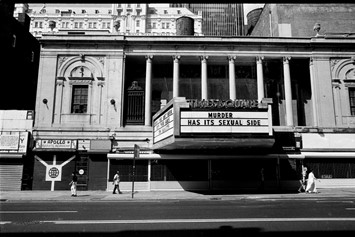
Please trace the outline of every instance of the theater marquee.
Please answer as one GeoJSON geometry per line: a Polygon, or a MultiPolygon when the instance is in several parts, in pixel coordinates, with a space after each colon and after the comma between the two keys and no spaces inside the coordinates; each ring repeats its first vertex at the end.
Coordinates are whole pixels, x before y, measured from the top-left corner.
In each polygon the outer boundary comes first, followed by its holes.
{"type": "Polygon", "coordinates": [[[255,141],[259,144],[263,143],[273,135],[272,127],[271,104],[271,100],[266,99],[260,103],[256,101],[252,100],[189,100],[179,97],[172,100],[153,117],[153,149],[160,149],[188,147],[203,147],[207,144],[217,141],[226,146],[243,146],[243,143],[248,146],[255,141]]]}

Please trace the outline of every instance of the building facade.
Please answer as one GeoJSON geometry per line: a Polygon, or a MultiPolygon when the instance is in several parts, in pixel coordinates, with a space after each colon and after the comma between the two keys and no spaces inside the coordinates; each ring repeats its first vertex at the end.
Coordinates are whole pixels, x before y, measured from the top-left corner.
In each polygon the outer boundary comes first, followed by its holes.
{"type": "Polygon", "coordinates": [[[31,181],[33,165],[32,148],[32,132],[36,99],[37,81],[39,60],[40,46],[38,41],[29,32],[29,19],[27,15],[23,10],[16,13],[16,19],[13,15],[15,4],[11,1],[0,1],[0,47],[2,58],[3,59],[0,66],[1,70],[0,105],[0,190],[12,190],[31,189],[31,181]]]}
{"type": "Polygon", "coordinates": [[[321,24],[321,29],[317,32],[322,35],[326,34],[330,36],[333,34],[343,35],[352,34],[355,32],[355,27],[353,22],[355,11],[355,4],[347,3],[349,4],[337,4],[328,3],[324,4],[265,4],[258,21],[257,22],[250,34],[251,36],[274,37],[312,37],[316,34],[313,29],[316,23],[321,24]]]}
{"type": "Polygon", "coordinates": [[[123,36],[115,35],[88,35],[76,36],[47,34],[40,39],[42,50],[37,96],[35,124],[33,131],[34,141],[34,172],[33,189],[55,190],[66,189],[72,171],[79,173],[79,189],[84,190],[112,190],[112,178],[117,169],[121,171],[121,190],[131,190],[134,179],[136,190],[255,190],[262,187],[269,190],[297,190],[303,164],[313,169],[321,182],[317,186],[348,185],[354,184],[355,155],[354,72],[355,39],[339,37],[292,38],[194,37],[190,36],[168,37],[123,36]]]}
{"type": "Polygon", "coordinates": [[[208,36],[240,36],[245,35],[244,24],[244,13],[243,4],[237,4],[215,3],[188,3],[184,4],[178,3],[174,3],[169,5],[172,7],[185,7],[190,10],[194,13],[202,16],[202,34],[208,36]]]}
{"type": "Polygon", "coordinates": [[[194,19],[194,30],[196,35],[201,35],[202,21],[202,16],[193,13],[185,8],[172,8],[160,6],[156,6],[153,4],[141,4],[136,4],[64,4],[32,4],[28,12],[31,19],[30,32],[35,36],[40,36],[44,33],[67,34],[108,34],[131,35],[176,35],[176,20],[181,17],[184,16],[194,19]]]}

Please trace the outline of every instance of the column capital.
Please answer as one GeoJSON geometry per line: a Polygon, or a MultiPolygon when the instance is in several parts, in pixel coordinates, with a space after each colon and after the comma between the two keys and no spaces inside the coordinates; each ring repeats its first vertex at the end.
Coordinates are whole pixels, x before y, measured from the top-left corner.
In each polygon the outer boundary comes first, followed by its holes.
{"type": "Polygon", "coordinates": [[[257,62],[259,63],[263,62],[261,61],[264,60],[264,56],[257,56],[256,59],[257,62]]]}
{"type": "Polygon", "coordinates": [[[291,57],[289,56],[285,56],[284,58],[283,56],[283,61],[284,63],[288,63],[289,61],[290,59],[291,61],[291,57]]]}
{"type": "Polygon", "coordinates": [[[207,61],[209,56],[203,55],[205,56],[200,56],[201,61],[207,61]]]}
{"type": "Polygon", "coordinates": [[[148,60],[152,60],[153,59],[153,55],[147,55],[144,57],[148,60]]]}
{"type": "Polygon", "coordinates": [[[228,61],[232,62],[230,61],[234,61],[233,62],[237,59],[237,56],[229,56],[227,57],[228,61]]]}
{"type": "Polygon", "coordinates": [[[180,55],[173,55],[172,57],[174,61],[179,61],[181,57],[180,55]]]}

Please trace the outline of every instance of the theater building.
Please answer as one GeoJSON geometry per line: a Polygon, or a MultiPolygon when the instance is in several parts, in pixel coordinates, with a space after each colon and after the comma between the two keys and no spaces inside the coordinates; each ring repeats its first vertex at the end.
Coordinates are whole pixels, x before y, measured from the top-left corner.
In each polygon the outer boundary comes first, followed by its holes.
{"type": "Polygon", "coordinates": [[[84,190],[112,190],[112,178],[117,169],[121,171],[121,190],[131,190],[133,179],[135,183],[135,190],[145,191],[156,190],[190,190],[213,191],[222,190],[255,191],[262,187],[266,190],[297,190],[302,164],[312,168],[320,181],[319,186],[355,185],[355,38],[347,37],[284,38],[238,37],[195,37],[189,36],[157,37],[107,35],[89,35],[77,36],[52,34],[41,37],[41,53],[34,130],[34,174],[33,189],[53,190],[68,189],[71,171],[79,174],[79,189],[84,190]],[[133,174],[133,161],[136,169],[133,174]]]}

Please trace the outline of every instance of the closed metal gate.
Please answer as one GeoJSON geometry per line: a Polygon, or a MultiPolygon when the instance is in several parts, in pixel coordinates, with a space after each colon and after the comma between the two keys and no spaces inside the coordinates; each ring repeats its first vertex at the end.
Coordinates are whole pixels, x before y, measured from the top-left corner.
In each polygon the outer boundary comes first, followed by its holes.
{"type": "Polygon", "coordinates": [[[23,171],[23,165],[21,164],[0,164],[0,190],[3,191],[20,191],[21,189],[21,183],[23,171]]]}

